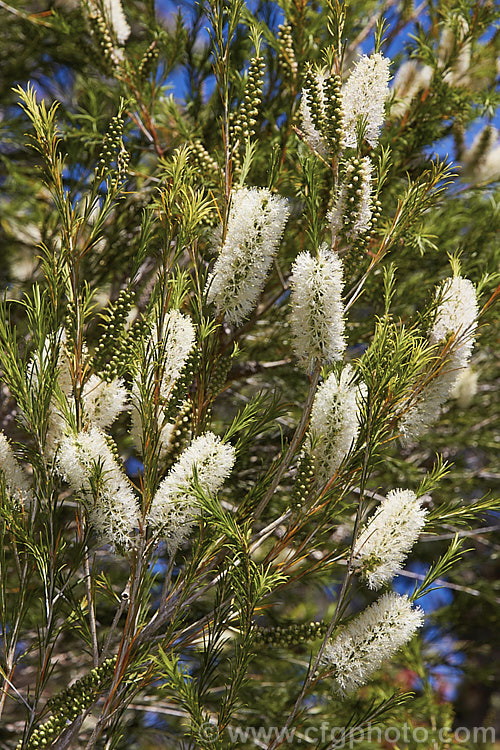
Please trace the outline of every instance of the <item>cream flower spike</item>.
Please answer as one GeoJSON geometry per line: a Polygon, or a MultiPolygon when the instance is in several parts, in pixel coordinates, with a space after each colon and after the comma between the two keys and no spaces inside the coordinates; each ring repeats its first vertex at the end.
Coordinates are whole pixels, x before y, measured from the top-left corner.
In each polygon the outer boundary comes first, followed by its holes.
{"type": "Polygon", "coordinates": [[[340,360],[345,349],[346,344],[344,336],[344,308],[342,300],[343,280],[343,268],[339,255],[324,245],[319,249],[317,258],[307,252],[300,253],[293,264],[290,280],[291,293],[290,300],[290,322],[293,340],[293,347],[300,364],[308,371],[312,371],[317,363],[325,364],[340,360]]]}
{"type": "Polygon", "coordinates": [[[90,429],[62,439],[57,461],[60,472],[76,493],[82,493],[89,508],[89,519],[103,541],[113,544],[119,544],[126,548],[131,546],[133,533],[139,522],[139,510],[137,500],[130,483],[115,458],[106,440],[104,433],[95,426],[90,429]],[[101,468],[96,498],[92,484],[92,478],[97,466],[101,468]]]}
{"type": "Polygon", "coordinates": [[[410,490],[396,489],[389,492],[370,519],[361,530],[354,548],[353,567],[360,572],[371,589],[378,589],[393,578],[401,569],[406,556],[416,542],[424,526],[427,512],[422,506],[422,501],[410,490]]]}
{"type": "Polygon", "coordinates": [[[470,280],[459,276],[455,276],[444,281],[437,293],[437,297],[440,301],[435,322],[429,336],[430,343],[435,345],[444,344],[449,336],[454,336],[455,340],[441,372],[423,388],[418,402],[410,408],[401,421],[400,428],[405,442],[412,442],[428,428],[437,418],[444,402],[449,396],[460,375],[469,363],[474,343],[474,334],[477,327],[478,310],[476,289],[470,280]]]}
{"type": "Polygon", "coordinates": [[[289,214],[288,201],[284,198],[271,194],[269,190],[262,188],[249,188],[243,187],[233,192],[225,241],[212,271],[207,280],[207,302],[215,304],[217,314],[224,313],[228,323],[239,325],[247,318],[256,306],[265,284],[270,268],[279,246],[289,214]]]}
{"type": "Polygon", "coordinates": [[[131,32],[131,29],[123,10],[121,0],[103,0],[103,6],[108,20],[113,30],[117,40],[120,45],[123,46],[129,37],[131,32]]]}
{"type": "Polygon", "coordinates": [[[370,56],[363,55],[358,61],[343,87],[342,98],[344,117],[344,140],[347,147],[355,148],[357,144],[357,128],[358,122],[362,117],[366,122],[365,137],[373,148],[377,145],[385,114],[385,103],[389,93],[388,85],[390,76],[389,69],[390,61],[378,52],[370,56]]]}
{"type": "Polygon", "coordinates": [[[372,675],[404,645],[410,640],[423,622],[423,612],[419,607],[413,608],[408,598],[394,593],[389,593],[382,596],[349,623],[327,644],[321,660],[322,667],[331,672],[334,680],[334,690],[342,696],[347,695],[366,683],[372,675]]]}
{"type": "Polygon", "coordinates": [[[170,554],[174,554],[179,545],[188,537],[199,512],[198,501],[190,486],[195,477],[201,488],[206,494],[213,495],[220,489],[233,468],[236,455],[232,445],[221,441],[215,434],[208,432],[195,439],[192,443],[182,454],[167,476],[160,483],[152,502],[148,518],[149,522],[166,541],[167,548],[170,554]]]}
{"type": "Polygon", "coordinates": [[[360,429],[359,416],[361,400],[365,391],[364,383],[359,385],[354,382],[354,370],[349,364],[343,368],[339,378],[334,371],[328,377],[318,388],[312,408],[308,432],[309,447],[305,450],[313,457],[316,478],[322,483],[328,481],[339,467],[342,461],[356,441],[360,429]]]}
{"type": "Polygon", "coordinates": [[[3,474],[6,492],[15,502],[19,502],[22,506],[29,505],[32,499],[32,492],[26,475],[16,458],[11,445],[4,433],[0,431],[0,474],[3,474]]]}

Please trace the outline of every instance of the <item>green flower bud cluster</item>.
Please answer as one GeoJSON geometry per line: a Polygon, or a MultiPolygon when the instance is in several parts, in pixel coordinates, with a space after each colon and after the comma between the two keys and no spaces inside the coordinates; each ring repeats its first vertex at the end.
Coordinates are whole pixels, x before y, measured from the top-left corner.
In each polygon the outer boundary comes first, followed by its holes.
{"type": "Polygon", "coordinates": [[[117,156],[116,164],[117,168],[116,179],[117,184],[122,183],[127,179],[129,167],[130,159],[130,155],[128,151],[124,148],[123,144],[117,156]]]}
{"type": "Polygon", "coordinates": [[[264,645],[287,648],[295,646],[299,646],[318,639],[324,637],[327,631],[328,627],[327,623],[323,621],[298,624],[294,624],[279,626],[272,628],[256,628],[255,643],[264,645]]]}
{"type": "Polygon", "coordinates": [[[244,98],[239,109],[239,121],[235,125],[235,133],[245,140],[249,140],[255,133],[255,127],[262,98],[262,92],[264,80],[264,72],[265,66],[263,57],[259,56],[251,59],[249,69],[244,98]],[[241,127],[241,132],[237,129],[241,127]]]}
{"type": "Polygon", "coordinates": [[[98,8],[93,4],[88,4],[88,16],[91,33],[95,39],[102,55],[100,62],[104,73],[111,74],[117,68],[119,61],[113,41],[111,33],[105,18],[98,8]]]}
{"type": "Polygon", "coordinates": [[[233,158],[234,162],[234,168],[238,171],[241,157],[240,152],[244,150],[244,146],[255,134],[255,128],[262,99],[262,91],[264,80],[264,72],[265,66],[263,56],[251,58],[243,99],[230,124],[230,140],[234,148],[233,158]]]}
{"type": "Polygon", "coordinates": [[[102,374],[104,378],[110,381],[122,376],[130,370],[130,366],[134,361],[136,354],[137,343],[147,336],[150,330],[150,327],[145,319],[142,318],[135,321],[128,331],[123,330],[120,338],[115,342],[114,351],[104,369],[102,374]]]}
{"type": "Polygon", "coordinates": [[[192,425],[191,404],[187,400],[182,406],[180,411],[175,421],[174,435],[169,453],[166,459],[166,470],[170,469],[190,442],[192,429],[192,425]]]}
{"type": "Polygon", "coordinates": [[[313,459],[311,455],[304,453],[300,456],[297,468],[297,477],[292,496],[291,507],[296,509],[301,510],[308,501],[314,484],[314,479],[315,475],[313,459]]]}
{"type": "Polygon", "coordinates": [[[116,657],[109,658],[99,667],[92,670],[84,677],[76,682],[70,687],[62,691],[47,701],[47,707],[53,714],[48,720],[32,732],[27,744],[23,744],[21,740],[16,749],[34,750],[38,748],[50,747],[55,740],[66,727],[68,721],[73,721],[96,700],[97,695],[102,688],[104,683],[111,677],[116,661],[116,657]]]}
{"type": "MultiPolygon", "coordinates": [[[[354,157],[344,164],[341,173],[342,188],[345,192],[344,199],[344,207],[342,221],[341,235],[346,244],[354,250],[360,250],[366,243],[371,233],[373,215],[366,221],[362,232],[355,229],[365,197],[363,191],[364,168],[362,159],[354,157]]],[[[370,198],[370,207],[373,212],[373,202],[370,198]]]]}
{"type": "Polygon", "coordinates": [[[307,100],[313,124],[324,140],[332,154],[338,153],[342,147],[343,131],[343,120],[341,90],[341,80],[339,76],[333,73],[329,74],[322,73],[320,69],[314,69],[309,65],[305,69],[304,82],[304,87],[307,91],[307,100]]]}
{"type": "Polygon", "coordinates": [[[141,80],[145,80],[154,68],[159,55],[157,40],[154,40],[147,49],[142,58],[138,68],[138,75],[141,80]]]}
{"type": "Polygon", "coordinates": [[[66,341],[69,345],[69,342],[76,342],[76,322],[77,318],[75,305],[73,300],[69,300],[68,302],[66,311],[64,317],[64,321],[63,326],[66,337],[66,341]]]}
{"type": "Polygon", "coordinates": [[[106,659],[101,666],[91,670],[87,675],[77,681],[70,687],[62,691],[47,701],[47,708],[54,712],[64,712],[68,706],[79,704],[86,700],[86,708],[95,699],[95,695],[102,689],[103,683],[111,677],[116,663],[116,656],[106,659]]]}
{"type": "Polygon", "coordinates": [[[178,378],[173,387],[164,411],[165,417],[168,419],[182,408],[186,395],[187,391],[193,380],[199,364],[199,352],[194,348],[189,355],[183,368],[178,378]]]}
{"type": "Polygon", "coordinates": [[[119,114],[112,118],[104,137],[96,169],[96,174],[102,177],[112,171],[115,163],[119,180],[126,173],[128,166],[129,156],[123,146],[123,138],[124,120],[119,114]]]}
{"type": "Polygon", "coordinates": [[[115,441],[111,435],[104,434],[104,438],[114,458],[119,465],[123,464],[122,463],[122,459],[119,452],[118,447],[115,441]]]}
{"type": "Polygon", "coordinates": [[[189,146],[189,160],[198,171],[211,182],[217,182],[221,171],[219,166],[213,157],[208,152],[198,137],[189,146]]]}
{"type": "Polygon", "coordinates": [[[341,79],[337,74],[332,74],[325,79],[323,84],[324,96],[324,126],[322,132],[332,154],[338,153],[342,145],[343,129],[343,118],[341,102],[341,79]]]}
{"type": "Polygon", "coordinates": [[[376,197],[374,197],[371,204],[372,210],[371,226],[370,231],[371,233],[375,229],[382,214],[382,204],[380,200],[376,197]]]}
{"type": "Polygon", "coordinates": [[[287,23],[279,25],[277,38],[279,50],[278,55],[278,64],[281,70],[284,79],[293,81],[297,78],[298,68],[294,50],[290,24],[287,23]]]}
{"type": "Polygon", "coordinates": [[[120,292],[116,301],[109,304],[105,310],[101,313],[102,322],[100,327],[103,331],[94,353],[94,360],[96,370],[105,372],[107,378],[111,380],[109,369],[109,365],[116,352],[118,342],[123,337],[125,324],[135,299],[135,293],[127,289],[120,290],[120,292]]]}
{"type": "Polygon", "coordinates": [[[228,373],[231,367],[232,357],[221,355],[216,361],[212,371],[208,386],[208,394],[214,399],[222,390],[226,382],[228,373]]]}
{"type": "Polygon", "coordinates": [[[77,718],[79,711],[76,714],[71,711],[67,717],[63,715],[50,717],[46,722],[32,732],[31,736],[27,743],[20,741],[16,747],[16,750],[34,750],[38,748],[50,747],[67,725],[67,720],[77,718]]]}
{"type": "Polygon", "coordinates": [[[309,107],[313,124],[317,131],[323,135],[325,126],[325,115],[323,107],[323,87],[317,71],[313,70],[312,66],[308,64],[305,69],[304,78],[304,87],[307,91],[307,100],[309,107]]]}

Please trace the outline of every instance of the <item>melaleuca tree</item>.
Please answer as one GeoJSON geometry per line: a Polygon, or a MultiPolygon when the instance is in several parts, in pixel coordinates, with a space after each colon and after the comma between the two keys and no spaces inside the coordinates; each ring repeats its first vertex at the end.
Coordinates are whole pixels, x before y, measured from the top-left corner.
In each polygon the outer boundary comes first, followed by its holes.
{"type": "Polygon", "coordinates": [[[176,15],[151,3],[84,0],[71,4],[2,6],[2,272],[4,291],[0,319],[2,384],[0,576],[2,741],[6,747],[277,747],[281,744],[378,747],[399,732],[398,747],[419,747],[415,728],[426,731],[425,747],[478,747],[478,740],[453,736],[454,710],[461,725],[493,725],[498,591],[494,579],[498,502],[490,491],[497,474],[488,464],[494,444],[494,308],[498,279],[498,135],[494,125],[497,102],[498,8],[478,1],[381,7],[367,0],[343,4],[211,2],[185,5],[176,15]],[[474,714],[465,694],[455,705],[440,694],[434,671],[454,655],[432,646],[435,629],[463,642],[465,686],[482,686],[486,710],[474,714]],[[453,602],[429,617],[420,607],[437,586],[454,594],[453,602]]]}

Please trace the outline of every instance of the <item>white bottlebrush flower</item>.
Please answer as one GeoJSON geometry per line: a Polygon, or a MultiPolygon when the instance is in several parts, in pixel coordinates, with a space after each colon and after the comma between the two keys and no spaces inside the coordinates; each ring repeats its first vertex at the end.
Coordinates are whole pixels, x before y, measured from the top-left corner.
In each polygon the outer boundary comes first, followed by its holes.
{"type": "Polygon", "coordinates": [[[480,183],[485,183],[496,182],[500,180],[500,144],[494,148],[490,149],[483,164],[477,172],[475,178],[475,182],[480,183]]]}
{"type": "MultiPolygon", "coordinates": [[[[310,96],[308,88],[302,90],[300,104],[300,110],[302,129],[305,139],[311,148],[323,156],[327,156],[328,150],[327,145],[321,134],[316,128],[313,122],[310,105],[310,96]]],[[[324,117],[324,90],[323,85],[326,75],[323,71],[319,71],[314,74],[318,85],[319,103],[324,117]]]]}
{"type": "Polygon", "coordinates": [[[131,30],[123,10],[121,0],[103,0],[103,5],[106,16],[119,44],[123,46],[130,35],[131,30]]]}
{"type": "Polygon", "coordinates": [[[449,396],[458,374],[462,366],[451,353],[441,372],[435,377],[421,390],[418,401],[410,407],[401,420],[399,427],[403,443],[410,446],[433,424],[440,414],[443,404],[449,396]]]}
{"type": "Polygon", "coordinates": [[[30,504],[32,498],[32,494],[27,477],[17,460],[10,444],[4,433],[0,431],[0,473],[3,477],[7,494],[17,503],[24,505],[30,504]]]}
{"type": "Polygon", "coordinates": [[[489,154],[494,147],[498,140],[499,134],[497,128],[488,125],[477,133],[470,147],[465,152],[463,156],[464,172],[467,175],[473,175],[482,168],[487,159],[489,154]]]}
{"type": "Polygon", "coordinates": [[[71,396],[73,389],[73,381],[71,371],[71,366],[68,354],[64,349],[60,353],[58,363],[58,368],[57,383],[63,394],[67,397],[71,396]]]}
{"type": "Polygon", "coordinates": [[[440,301],[435,321],[429,337],[430,343],[437,346],[444,345],[450,336],[454,338],[441,370],[421,391],[418,402],[407,411],[400,425],[403,438],[406,442],[411,442],[420,435],[438,417],[443,403],[447,399],[461,372],[468,364],[474,344],[474,332],[477,326],[478,309],[476,290],[471,281],[458,275],[444,281],[436,295],[440,301]]]}
{"type": "Polygon", "coordinates": [[[311,413],[307,438],[308,443],[307,452],[313,457],[316,476],[320,483],[325,483],[331,478],[355,442],[359,432],[359,416],[360,402],[365,390],[364,384],[356,385],[353,381],[353,368],[347,364],[343,369],[339,379],[333,371],[322,385],[318,387],[311,413]]]}
{"type": "Polygon", "coordinates": [[[217,314],[223,312],[228,322],[237,325],[241,324],[249,315],[257,304],[281,239],[289,213],[286,198],[272,195],[269,190],[262,188],[241,188],[233,192],[228,221],[226,237],[213,269],[207,280],[207,301],[215,304],[217,314]]]}
{"type": "Polygon", "coordinates": [[[423,612],[419,607],[413,608],[408,598],[394,593],[388,593],[383,595],[348,624],[327,644],[321,662],[322,667],[332,673],[335,691],[342,695],[349,694],[367,682],[370,677],[405,644],[410,640],[423,622],[423,612]]]}
{"type": "Polygon", "coordinates": [[[430,334],[430,344],[436,344],[443,343],[451,334],[458,337],[459,341],[453,348],[460,353],[464,361],[468,361],[474,344],[473,334],[477,326],[478,311],[476,287],[469,279],[458,276],[454,276],[445,280],[438,291],[439,305],[435,321],[430,334]]]}
{"type": "Polygon", "coordinates": [[[169,553],[173,554],[178,547],[189,534],[199,510],[196,495],[191,487],[195,477],[204,493],[212,496],[220,489],[233,468],[236,453],[232,445],[223,442],[213,433],[208,432],[194,440],[190,446],[181,454],[180,458],[160,484],[152,502],[148,518],[150,523],[165,539],[169,553]]]}
{"type": "Polygon", "coordinates": [[[194,327],[190,317],[181,313],[177,310],[171,310],[167,315],[164,337],[166,352],[165,370],[163,376],[161,389],[163,397],[167,399],[171,394],[172,388],[177,381],[186,362],[194,346],[196,336],[194,327]]]}
{"type": "Polygon", "coordinates": [[[373,211],[372,206],[372,164],[368,156],[363,158],[351,161],[347,166],[344,177],[333,206],[327,217],[331,223],[333,238],[339,238],[344,234],[349,242],[370,231],[373,211]]]}
{"type": "Polygon", "coordinates": [[[361,572],[370,589],[377,589],[392,579],[401,568],[406,556],[417,540],[424,525],[427,512],[422,506],[422,501],[410,490],[397,489],[389,492],[372,516],[361,530],[355,545],[353,563],[353,567],[361,572]]]}
{"type": "Polygon", "coordinates": [[[454,385],[453,386],[450,394],[452,398],[456,399],[460,407],[467,408],[476,394],[478,389],[478,374],[470,366],[461,371],[454,385]]]}
{"type": "Polygon", "coordinates": [[[51,409],[48,419],[48,426],[44,448],[47,458],[52,458],[58,450],[59,445],[65,434],[67,427],[67,423],[65,418],[61,412],[55,407],[51,409]]]}
{"type": "Polygon", "coordinates": [[[385,102],[389,93],[389,69],[390,61],[378,52],[370,56],[363,55],[355,65],[353,70],[343,87],[342,97],[344,117],[344,138],[346,146],[355,148],[357,144],[357,123],[361,118],[366,122],[365,137],[371,146],[376,146],[384,119],[385,102]]]}
{"type": "MultiPolygon", "coordinates": [[[[123,381],[119,379],[107,383],[96,374],[92,374],[83,386],[81,394],[84,410],[84,423],[104,429],[110,426],[116,418],[126,407],[128,395],[123,381]]],[[[48,429],[45,447],[48,455],[54,454],[67,429],[64,411],[55,395],[51,400],[48,424],[48,429]]],[[[68,408],[74,412],[74,405],[72,397],[73,389],[73,381],[71,373],[71,364],[66,350],[61,346],[58,359],[57,385],[61,392],[62,397],[68,399],[68,408]]],[[[34,382],[38,381],[38,358],[33,358],[32,365],[34,382]]]]}
{"type": "Polygon", "coordinates": [[[438,64],[441,69],[446,68],[443,79],[448,85],[459,86],[467,85],[469,78],[467,75],[471,64],[472,50],[470,41],[464,41],[469,32],[469,25],[466,19],[461,16],[453,22],[451,18],[444,28],[437,51],[438,60],[438,64]]]}
{"type": "MultiPolygon", "coordinates": [[[[59,329],[58,333],[50,335],[45,341],[41,354],[37,352],[32,356],[27,366],[27,380],[31,389],[37,391],[39,387],[39,383],[44,380],[44,373],[51,370],[50,361],[53,347],[58,346],[57,371],[56,384],[61,398],[70,401],[73,391],[73,380],[70,359],[65,347],[66,335],[64,329],[59,329]]],[[[58,397],[54,394],[51,399],[48,414],[48,427],[44,446],[46,455],[49,459],[54,455],[67,427],[63,409],[58,397]]]]}
{"type": "Polygon", "coordinates": [[[103,433],[96,426],[72,436],[67,436],[62,440],[58,456],[59,471],[75,492],[82,493],[89,508],[89,518],[96,531],[105,541],[126,547],[130,546],[132,535],[139,522],[139,510],[137,501],[130,483],[123,471],[117,463],[103,433]],[[99,480],[93,489],[91,478],[99,473],[99,480]]]}
{"type": "MultiPolygon", "coordinates": [[[[195,345],[196,333],[191,318],[176,309],[172,309],[167,313],[162,331],[158,332],[156,327],[152,328],[150,337],[146,347],[147,349],[146,355],[151,364],[161,358],[163,367],[163,374],[160,389],[162,397],[166,400],[170,398],[174,387],[195,345]]],[[[148,378],[151,373],[137,372],[136,381],[136,396],[139,392],[137,382],[144,377],[148,378]]]]}
{"type": "Polygon", "coordinates": [[[123,46],[128,38],[131,30],[124,13],[120,0],[79,0],[88,15],[92,33],[97,33],[97,37],[100,44],[104,44],[103,51],[107,59],[117,69],[124,60],[124,53],[123,46]]]}
{"type": "Polygon", "coordinates": [[[127,408],[128,394],[122,379],[117,379],[110,382],[104,381],[98,375],[92,374],[83,387],[82,397],[86,419],[89,425],[95,426],[104,429],[108,428],[115,420],[119,414],[127,408]]]}
{"type": "MultiPolygon", "coordinates": [[[[37,388],[42,371],[48,368],[51,349],[57,341],[59,348],[57,366],[57,388],[59,393],[53,395],[50,405],[45,449],[48,457],[54,455],[68,428],[64,412],[66,408],[74,414],[73,381],[71,360],[65,345],[66,337],[64,330],[59,330],[55,336],[46,340],[41,359],[38,353],[33,356],[28,365],[28,380],[33,388],[37,388]],[[67,401],[65,408],[60,401],[61,397],[67,401]]],[[[122,380],[118,379],[108,383],[93,373],[84,384],[81,390],[84,424],[105,429],[112,424],[120,412],[127,408],[128,393],[122,380]]],[[[85,344],[82,351],[85,358],[88,353],[85,344]]]]}
{"type": "Polygon", "coordinates": [[[401,65],[396,74],[393,85],[393,90],[396,96],[396,100],[391,109],[391,113],[399,117],[403,116],[408,109],[414,98],[421,92],[429,88],[433,77],[434,72],[432,67],[428,65],[421,65],[414,60],[408,60],[401,65]]]}
{"type": "Polygon", "coordinates": [[[463,159],[464,165],[463,174],[463,178],[470,182],[476,183],[489,183],[500,179],[500,153],[499,132],[494,126],[488,126],[477,134],[471,146],[465,153],[463,159]]]}
{"type": "Polygon", "coordinates": [[[291,292],[290,301],[291,310],[290,321],[293,340],[293,347],[300,364],[311,372],[316,362],[324,364],[341,359],[345,349],[344,328],[344,309],[341,296],[343,285],[343,268],[339,256],[324,245],[319,249],[317,259],[308,252],[301,252],[293,263],[290,281],[291,292]]]}

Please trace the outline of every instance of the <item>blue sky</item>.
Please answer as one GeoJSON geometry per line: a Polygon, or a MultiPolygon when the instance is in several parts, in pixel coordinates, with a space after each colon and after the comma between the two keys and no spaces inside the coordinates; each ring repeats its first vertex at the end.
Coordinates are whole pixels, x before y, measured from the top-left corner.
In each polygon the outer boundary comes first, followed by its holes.
{"type": "MultiPolygon", "coordinates": [[[[383,52],[392,59],[405,52],[405,48],[411,41],[411,36],[416,32],[416,22],[414,21],[404,28],[383,52]]],[[[194,2],[179,3],[174,0],[157,0],[157,11],[166,18],[177,14],[180,10],[184,16],[188,16],[190,12],[195,6],[194,2]]],[[[186,75],[184,70],[176,70],[170,77],[168,83],[169,90],[179,99],[183,99],[186,91],[186,75]]],[[[465,138],[466,144],[470,145],[478,131],[491,121],[487,118],[482,118],[477,120],[467,132],[465,138]]],[[[442,156],[453,152],[453,138],[447,138],[435,145],[437,152],[442,156]]],[[[361,46],[362,51],[367,54],[373,51],[374,34],[370,33],[361,46]]],[[[277,9],[276,18],[276,26],[284,20],[284,15],[276,2],[277,9]]],[[[426,15],[421,14],[417,20],[424,28],[429,24],[426,15]]],[[[495,32],[495,28],[491,27],[487,34],[483,35],[482,41],[489,39],[495,32]]],[[[500,129],[500,109],[493,120],[493,124],[500,129]]],[[[396,17],[390,11],[387,17],[390,29],[396,17]]],[[[246,5],[253,10],[258,4],[255,0],[248,0],[246,5]]],[[[208,42],[208,33],[201,29],[199,38],[208,42]]],[[[211,93],[209,86],[204,94],[208,97],[211,93]]]]}

